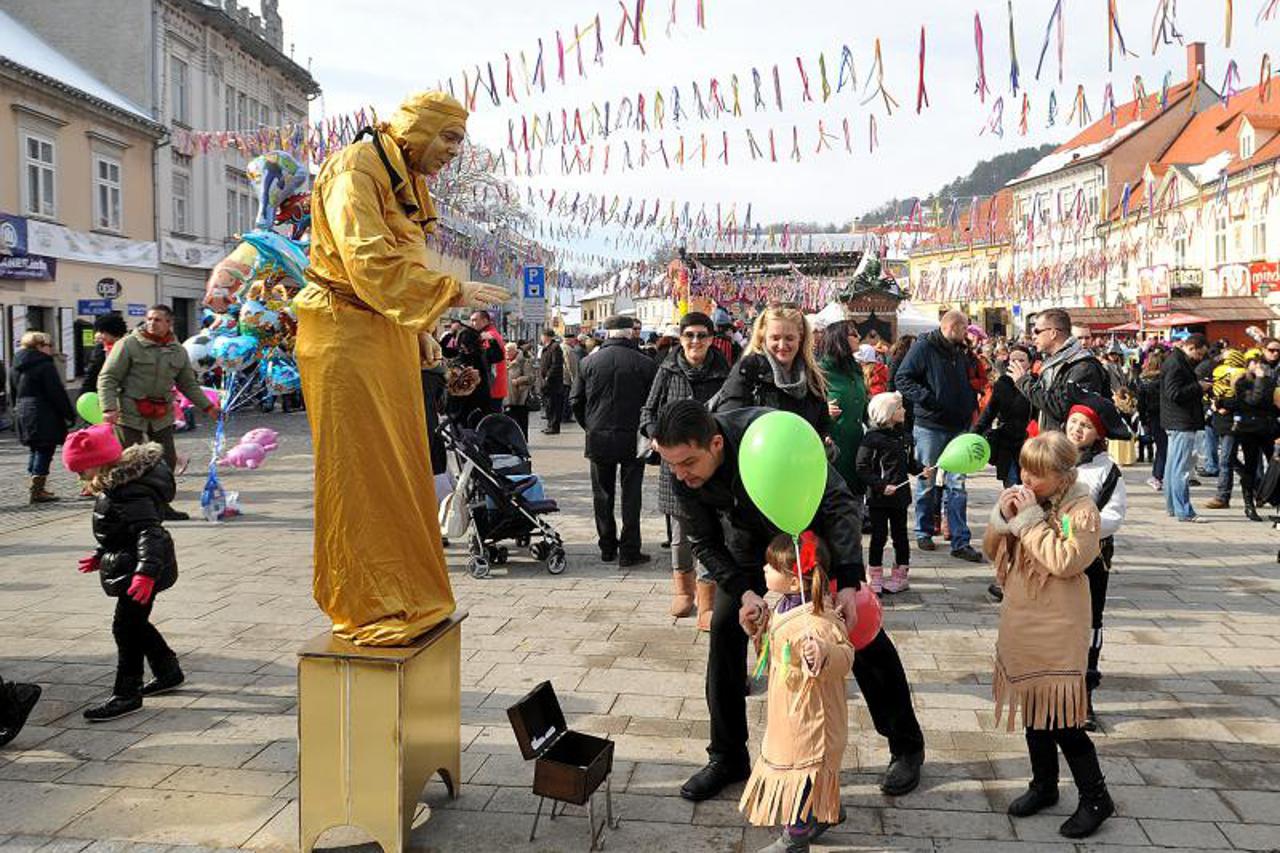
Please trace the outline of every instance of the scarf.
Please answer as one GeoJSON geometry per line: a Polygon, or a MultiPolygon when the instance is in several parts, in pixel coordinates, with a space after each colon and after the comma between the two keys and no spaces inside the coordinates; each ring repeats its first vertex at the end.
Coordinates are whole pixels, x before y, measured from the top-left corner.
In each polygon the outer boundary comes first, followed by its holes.
{"type": "Polygon", "coordinates": [[[780,615],[803,604],[804,600],[802,594],[784,594],[775,608],[775,612],[780,615]]]}
{"type": "Polygon", "coordinates": [[[677,366],[690,382],[701,381],[706,373],[710,365],[711,359],[709,352],[700,365],[693,365],[687,358],[682,350],[678,350],[676,354],[677,366]]]}
{"type": "Polygon", "coordinates": [[[153,335],[144,329],[140,329],[139,332],[143,337],[155,344],[160,345],[165,345],[176,341],[175,336],[171,333],[163,337],[153,335]]]}
{"type": "Polygon", "coordinates": [[[765,355],[771,367],[774,385],[780,391],[796,399],[804,399],[808,393],[807,377],[802,363],[792,362],[791,373],[775,359],[772,354],[766,351],[765,355]]]}
{"type": "Polygon", "coordinates": [[[1088,354],[1075,337],[1069,337],[1060,350],[1045,359],[1039,377],[1041,387],[1047,389],[1052,387],[1056,373],[1068,364],[1088,354]]]}

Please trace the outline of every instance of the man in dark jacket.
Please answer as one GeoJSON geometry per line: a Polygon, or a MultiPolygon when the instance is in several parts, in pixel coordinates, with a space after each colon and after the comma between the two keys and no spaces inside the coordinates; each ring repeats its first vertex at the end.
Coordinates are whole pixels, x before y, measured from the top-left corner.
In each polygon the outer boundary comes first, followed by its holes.
{"type": "MultiPolygon", "coordinates": [[[[696,801],[714,797],[721,789],[749,777],[748,732],[743,677],[747,646],[745,628],[762,630],[769,611],[762,597],[766,591],[761,556],[779,531],[751,501],[739,472],[739,450],[750,423],[772,410],[752,407],[711,415],[695,400],[678,400],[665,406],[652,428],[653,445],[676,476],[675,495],[694,556],[705,565],[717,584],[705,681],[711,732],[708,764],[685,783],[680,795],[696,801]]],[[[881,787],[886,794],[903,795],[916,787],[924,757],[924,739],[912,707],[910,689],[897,650],[884,631],[855,655],[853,673],[864,696],[877,732],[888,739],[892,759],[881,787]]],[[[836,605],[848,623],[856,619],[854,593],[865,579],[860,540],[860,509],[835,467],[828,465],[826,489],[811,528],[827,542],[832,554],[831,576],[838,587],[836,605]]]]}
{"type": "Polygon", "coordinates": [[[547,425],[542,429],[543,434],[554,435],[560,432],[566,397],[564,379],[566,374],[564,356],[561,346],[557,343],[555,333],[550,329],[544,329],[541,336],[542,346],[539,362],[539,375],[544,404],[544,415],[547,425]]]}
{"type": "MultiPolygon", "coordinates": [[[[977,406],[977,399],[969,380],[970,357],[966,343],[968,319],[961,311],[949,311],[942,319],[940,328],[920,338],[912,347],[898,368],[895,378],[896,389],[912,404],[916,456],[926,469],[935,466],[947,444],[956,436],[970,429],[977,406]]],[[[967,493],[964,475],[945,473],[941,497],[947,514],[952,556],[972,562],[982,562],[982,555],[970,545],[971,534],[967,522],[967,493]]],[[[917,545],[923,550],[933,551],[934,519],[940,494],[933,476],[916,478],[915,534],[917,545]]]]}
{"type": "Polygon", "coordinates": [[[80,395],[97,391],[98,377],[108,354],[116,342],[128,334],[128,329],[124,318],[117,313],[96,316],[93,324],[95,345],[90,354],[81,388],[80,395]]]}
{"type": "Polygon", "coordinates": [[[1170,352],[1161,369],[1160,417],[1162,426],[1169,436],[1164,483],[1167,512],[1182,522],[1196,522],[1203,521],[1191,505],[1189,481],[1196,438],[1204,425],[1204,394],[1213,384],[1209,381],[1198,380],[1194,368],[1207,354],[1207,340],[1203,334],[1191,334],[1170,352]]]}
{"type": "Polygon", "coordinates": [[[609,562],[616,558],[621,568],[647,563],[651,557],[640,552],[640,518],[645,460],[638,456],[638,433],[642,409],[657,370],[654,360],[641,353],[632,335],[633,319],[615,314],[605,320],[605,327],[608,337],[597,353],[581,362],[571,397],[574,418],[586,430],[585,455],[590,461],[594,512],[602,561],[609,562]],[[616,487],[620,471],[622,488],[622,532],[619,538],[614,514],[616,487]]]}
{"type": "Polygon", "coordinates": [[[1072,335],[1070,315],[1064,310],[1055,308],[1040,312],[1033,317],[1033,334],[1035,346],[1044,358],[1039,376],[1031,374],[1029,367],[1010,364],[1009,373],[1019,390],[1038,411],[1038,423],[1041,431],[1062,430],[1072,406],[1089,394],[1110,398],[1111,384],[1107,371],[1100,361],[1072,335]]]}

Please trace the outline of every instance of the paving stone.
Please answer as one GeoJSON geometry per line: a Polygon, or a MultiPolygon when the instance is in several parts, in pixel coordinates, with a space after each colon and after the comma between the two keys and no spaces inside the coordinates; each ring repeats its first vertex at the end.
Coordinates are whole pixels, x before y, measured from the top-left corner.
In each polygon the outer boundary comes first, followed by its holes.
{"type": "Polygon", "coordinates": [[[1139,821],[1143,830],[1152,843],[1161,847],[1178,847],[1193,846],[1214,849],[1225,849],[1229,843],[1219,828],[1214,823],[1179,820],[1144,819],[1139,821]]]}
{"type": "MultiPolygon", "coordinates": [[[[5,819],[5,830],[17,834],[38,834],[51,835],[60,830],[77,817],[93,808],[112,794],[113,789],[94,786],[0,780],[0,813],[5,819]]],[[[102,836],[81,833],[78,837],[98,838],[102,836]]]]}
{"type": "Polygon", "coordinates": [[[263,796],[277,795],[294,777],[292,773],[226,768],[196,767],[186,767],[167,777],[154,786],[159,789],[193,792],[206,792],[263,796]]]}
{"type": "Polygon", "coordinates": [[[190,843],[215,847],[239,847],[258,831],[285,805],[285,801],[265,797],[155,790],[120,789],[65,828],[66,833],[81,837],[112,838],[159,844],[190,843]]]}

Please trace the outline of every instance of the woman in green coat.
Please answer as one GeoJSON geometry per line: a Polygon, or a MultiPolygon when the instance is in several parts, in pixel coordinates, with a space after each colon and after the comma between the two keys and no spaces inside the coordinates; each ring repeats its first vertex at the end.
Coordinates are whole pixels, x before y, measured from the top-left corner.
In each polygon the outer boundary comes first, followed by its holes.
{"type": "Polygon", "coordinates": [[[840,321],[827,326],[823,339],[820,363],[827,379],[827,397],[833,422],[829,435],[838,453],[833,463],[857,498],[865,493],[865,488],[856,473],[856,455],[864,433],[865,417],[869,396],[861,366],[853,358],[861,343],[861,337],[854,323],[850,321],[840,321]]]}

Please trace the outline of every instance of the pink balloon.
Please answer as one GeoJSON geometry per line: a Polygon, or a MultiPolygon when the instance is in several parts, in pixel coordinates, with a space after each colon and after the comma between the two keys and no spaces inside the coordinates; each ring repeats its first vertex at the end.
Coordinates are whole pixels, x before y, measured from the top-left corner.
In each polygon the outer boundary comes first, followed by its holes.
{"type": "Polygon", "coordinates": [[[266,451],[259,445],[250,442],[239,444],[232,448],[218,461],[220,465],[227,465],[238,468],[256,469],[266,457],[266,451]]]}
{"type": "Polygon", "coordinates": [[[868,583],[863,583],[856,593],[856,604],[857,622],[849,632],[849,639],[856,651],[860,651],[873,641],[881,630],[883,623],[882,604],[868,583]]]}

